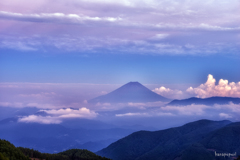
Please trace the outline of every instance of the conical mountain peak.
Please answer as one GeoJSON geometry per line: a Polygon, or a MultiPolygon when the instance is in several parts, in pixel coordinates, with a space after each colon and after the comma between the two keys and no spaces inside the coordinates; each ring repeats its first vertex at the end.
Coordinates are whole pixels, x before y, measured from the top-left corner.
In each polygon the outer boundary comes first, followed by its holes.
{"type": "Polygon", "coordinates": [[[130,82],[113,91],[105,95],[97,97],[88,101],[91,103],[99,103],[97,102],[104,103],[118,103],[137,102],[147,102],[164,101],[168,101],[170,100],[166,98],[153,92],[146,87],[141,84],[142,83],[136,82],[130,82]]]}

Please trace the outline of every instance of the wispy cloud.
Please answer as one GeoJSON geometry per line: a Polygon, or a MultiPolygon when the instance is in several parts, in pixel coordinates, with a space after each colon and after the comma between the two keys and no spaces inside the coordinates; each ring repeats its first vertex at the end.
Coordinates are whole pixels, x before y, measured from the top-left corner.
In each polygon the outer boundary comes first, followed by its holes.
{"type": "Polygon", "coordinates": [[[228,114],[224,113],[220,113],[219,116],[222,118],[227,119],[232,118],[232,116],[228,114]]]}
{"type": "Polygon", "coordinates": [[[158,111],[156,113],[156,111],[154,112],[150,110],[149,112],[132,112],[120,114],[117,114],[114,116],[119,117],[163,117],[168,116],[166,117],[173,116],[174,116],[174,114],[169,112],[162,112],[158,111]]]}
{"type": "Polygon", "coordinates": [[[104,90],[110,91],[116,88],[119,85],[109,84],[98,84],[64,83],[0,83],[0,106],[11,107],[20,107],[18,108],[27,107],[36,107],[40,109],[47,109],[52,108],[50,109],[71,108],[77,108],[86,107],[86,100],[93,98],[97,96],[104,90]]]}
{"type": "Polygon", "coordinates": [[[116,114],[117,117],[130,116],[150,116],[146,113],[126,113],[122,114],[116,114]]]}
{"type": "Polygon", "coordinates": [[[161,110],[166,111],[178,112],[177,113],[177,114],[182,115],[202,115],[206,112],[204,110],[208,108],[209,108],[209,106],[203,105],[199,105],[191,104],[193,105],[181,106],[170,106],[162,107],[161,110]]]}
{"type": "Polygon", "coordinates": [[[100,1],[70,0],[66,2],[57,0],[57,5],[49,0],[42,1],[38,0],[34,3],[24,0],[13,2],[3,0],[1,3],[0,20],[4,22],[0,27],[0,48],[5,48],[26,51],[34,51],[39,50],[51,53],[49,48],[53,48],[58,51],[67,52],[77,51],[80,53],[98,53],[103,50],[107,53],[150,54],[193,54],[197,55],[201,54],[232,53],[239,53],[238,35],[240,30],[238,8],[240,2],[236,0],[230,1],[222,1],[214,0],[210,2],[205,2],[197,0],[193,2],[184,0],[180,3],[176,0],[161,1],[153,0],[149,1],[143,0],[139,1],[131,0],[127,0],[119,2],[110,0],[105,1],[100,1]],[[17,37],[26,37],[21,40],[17,37]]]}
{"type": "Polygon", "coordinates": [[[33,22],[37,22],[54,23],[73,24],[84,24],[85,22],[86,21],[99,22],[103,21],[108,22],[114,22],[119,21],[122,19],[118,17],[92,17],[81,15],[73,14],[55,13],[49,13],[31,14],[14,13],[12,12],[0,11],[0,18],[12,20],[22,21],[33,22]]]}

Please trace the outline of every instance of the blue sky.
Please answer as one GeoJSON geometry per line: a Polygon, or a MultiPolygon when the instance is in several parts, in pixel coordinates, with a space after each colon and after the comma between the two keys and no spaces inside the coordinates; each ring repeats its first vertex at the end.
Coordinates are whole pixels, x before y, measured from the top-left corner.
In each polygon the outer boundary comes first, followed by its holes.
{"type": "MultiPolygon", "coordinates": [[[[240,97],[240,27],[239,0],[217,0],[205,1],[197,0],[193,1],[185,0],[181,1],[175,0],[126,0],[122,1],[108,0],[70,0],[66,1],[58,0],[37,0],[33,1],[27,0],[0,0],[0,105],[11,107],[35,107],[43,109],[76,108],[87,107],[87,100],[107,93],[131,81],[137,81],[145,85],[152,91],[172,99],[181,99],[196,96],[202,98],[214,96],[223,96],[240,97]]],[[[220,112],[217,116],[234,119],[234,107],[227,106],[231,113],[220,112]]],[[[91,106],[89,111],[85,109],[77,111],[95,115],[89,117],[97,117],[98,106],[91,106]]],[[[210,109],[205,106],[196,106],[200,108],[199,113],[191,112],[190,115],[205,115],[204,109],[210,109]]],[[[121,115],[132,115],[143,116],[147,114],[139,113],[130,113],[126,112],[121,115]]],[[[102,104],[99,108],[112,110],[111,105],[102,104]]],[[[160,115],[170,115],[173,113],[166,113],[161,111],[160,115]]],[[[182,111],[177,108],[169,108],[169,110],[182,111]]],[[[185,110],[190,110],[187,105],[185,110]]]]}
{"type": "Polygon", "coordinates": [[[103,54],[105,53],[92,54],[85,56],[78,55],[78,53],[55,54],[49,55],[36,52],[23,52],[11,50],[4,50],[1,54],[1,68],[0,72],[1,76],[1,82],[24,82],[47,83],[85,83],[108,84],[124,84],[130,81],[138,81],[144,84],[199,84],[204,82],[208,74],[212,74],[217,79],[223,78],[235,82],[240,79],[239,68],[240,68],[239,57],[232,55],[225,55],[221,53],[213,55],[203,56],[199,55],[195,56],[191,55],[149,55],[127,54],[116,53],[114,54],[103,54]]]}

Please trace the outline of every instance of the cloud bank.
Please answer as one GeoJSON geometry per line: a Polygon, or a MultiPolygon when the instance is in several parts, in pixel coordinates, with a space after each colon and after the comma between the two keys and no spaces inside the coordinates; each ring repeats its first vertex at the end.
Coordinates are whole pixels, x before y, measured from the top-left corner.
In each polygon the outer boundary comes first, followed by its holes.
{"type": "Polygon", "coordinates": [[[86,118],[88,119],[95,118],[98,114],[86,108],[81,108],[77,110],[68,108],[67,109],[51,110],[40,110],[40,112],[44,112],[48,114],[47,116],[37,115],[31,115],[22,117],[18,119],[18,122],[33,123],[50,124],[57,124],[61,123],[64,119],[73,118],[86,118]]]}
{"type": "Polygon", "coordinates": [[[208,76],[207,82],[203,84],[202,84],[198,87],[194,88],[190,87],[187,89],[187,92],[194,94],[198,97],[203,98],[211,97],[215,96],[230,97],[240,97],[240,82],[230,82],[229,84],[228,80],[226,80],[220,79],[218,84],[216,86],[216,81],[210,73],[208,76]]]}

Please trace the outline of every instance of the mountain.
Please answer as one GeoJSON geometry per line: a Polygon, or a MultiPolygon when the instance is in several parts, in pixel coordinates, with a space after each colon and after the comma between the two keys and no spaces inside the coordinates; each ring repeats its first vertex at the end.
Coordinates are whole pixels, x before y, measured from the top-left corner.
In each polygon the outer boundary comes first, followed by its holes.
{"type": "MultiPolygon", "coordinates": [[[[110,124],[95,120],[86,119],[82,118],[74,118],[70,119],[67,119],[62,122],[61,125],[67,128],[76,129],[95,129],[93,130],[100,129],[107,129],[118,128],[114,125],[110,124]]],[[[121,128],[123,128],[122,126],[121,128]]]]}
{"type": "Polygon", "coordinates": [[[11,117],[25,116],[29,115],[34,114],[39,111],[39,109],[35,107],[28,107],[20,108],[8,107],[4,107],[0,106],[0,120],[1,120],[11,117]]]}
{"type": "Polygon", "coordinates": [[[178,159],[187,159],[202,160],[202,159],[206,160],[221,159],[225,159],[224,157],[218,156],[220,157],[215,156],[215,152],[218,153],[229,153],[233,155],[233,157],[227,158],[226,156],[226,159],[237,159],[237,155],[239,160],[240,158],[239,154],[240,152],[240,122],[235,122],[218,129],[211,132],[199,142],[191,145],[179,155],[178,159]]]}
{"type": "MultiPolygon", "coordinates": [[[[167,159],[171,160],[177,158],[181,158],[183,154],[191,157],[194,152],[191,152],[193,145],[198,146],[197,143],[202,141],[211,133],[226,126],[232,122],[226,120],[222,121],[199,120],[199,121],[192,122],[182,126],[153,132],[147,131],[142,131],[136,132],[113,143],[106,148],[101,150],[102,151],[97,152],[98,155],[113,159],[114,160],[138,160],[153,159],[157,160],[163,159],[167,160],[167,159]]],[[[200,144],[200,151],[207,151],[202,153],[205,158],[213,154],[205,148],[203,144],[200,144]]],[[[235,136],[240,137],[240,134],[235,136]]],[[[240,146],[240,143],[237,144],[240,146]]],[[[217,145],[221,145],[220,143],[217,145]]]]}
{"type": "Polygon", "coordinates": [[[121,87],[105,95],[100,96],[92,99],[87,102],[92,103],[99,103],[97,102],[104,103],[118,103],[137,102],[148,102],[163,101],[165,102],[170,100],[162,96],[157,94],[158,93],[153,92],[138,82],[129,82],[121,87]]]}
{"type": "Polygon", "coordinates": [[[189,105],[193,104],[206,105],[222,104],[229,104],[231,102],[235,104],[239,104],[240,102],[240,98],[226,97],[218,97],[202,98],[204,99],[200,98],[192,97],[192,98],[180,100],[174,100],[167,104],[168,105],[189,105]]]}
{"type": "Polygon", "coordinates": [[[0,139],[0,160],[7,160],[11,159],[12,160],[12,159],[25,160],[29,160],[29,158],[25,155],[17,148],[12,144],[9,142],[5,140],[0,139]]]}
{"type": "Polygon", "coordinates": [[[200,142],[207,148],[211,148],[224,153],[233,153],[238,152],[236,153],[240,154],[240,122],[234,122],[236,123],[232,123],[211,133],[205,138],[200,142]]]}
{"type": "Polygon", "coordinates": [[[31,159],[35,159],[37,160],[41,159],[54,160],[110,160],[110,159],[102,157],[99,156],[87,150],[76,149],[66,150],[66,151],[55,154],[52,154],[42,153],[36,150],[30,149],[29,148],[17,147],[17,148],[12,144],[9,141],[3,140],[0,139],[0,160],[10,160],[8,159],[15,160],[30,160],[29,156],[31,159]]]}
{"type": "Polygon", "coordinates": [[[74,119],[67,121],[62,124],[50,124],[28,123],[22,123],[17,121],[17,118],[8,118],[0,121],[0,138],[2,138],[12,142],[14,145],[19,146],[37,149],[42,152],[53,153],[77,147],[83,149],[87,149],[91,151],[95,152],[109,145],[113,142],[138,130],[131,128],[126,129],[122,128],[118,128],[115,126],[91,120],[81,119],[74,120],[74,119]],[[72,123],[72,125],[69,124],[72,123]]]}

